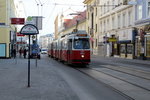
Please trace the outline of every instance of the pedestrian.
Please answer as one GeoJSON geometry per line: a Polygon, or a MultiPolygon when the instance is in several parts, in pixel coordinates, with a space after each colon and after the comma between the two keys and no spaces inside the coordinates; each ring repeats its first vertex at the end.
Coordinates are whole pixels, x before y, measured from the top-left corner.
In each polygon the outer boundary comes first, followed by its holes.
{"type": "Polygon", "coordinates": [[[27,50],[25,48],[23,54],[24,58],[26,58],[27,52],[27,50]]]}
{"type": "Polygon", "coordinates": [[[19,56],[21,59],[22,53],[22,48],[20,48],[19,51],[19,56]]]}
{"type": "Polygon", "coordinates": [[[12,52],[13,54],[14,60],[16,57],[16,49],[14,48],[12,52]]]}
{"type": "Polygon", "coordinates": [[[142,55],[140,55],[142,60],[145,60],[144,53],[144,47],[141,47],[140,54],[142,55]]]}

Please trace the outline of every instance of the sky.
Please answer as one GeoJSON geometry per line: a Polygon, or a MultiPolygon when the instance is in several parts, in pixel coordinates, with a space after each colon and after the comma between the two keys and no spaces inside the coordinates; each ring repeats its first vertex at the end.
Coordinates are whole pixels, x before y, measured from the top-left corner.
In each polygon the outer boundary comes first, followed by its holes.
{"type": "Polygon", "coordinates": [[[19,1],[23,1],[25,9],[25,13],[26,17],[29,16],[41,16],[45,17],[43,19],[43,28],[40,32],[39,36],[43,35],[48,34],[54,33],[54,21],[56,16],[62,12],[64,12],[68,9],[70,8],[74,10],[75,11],[81,11],[85,10],[85,7],[81,5],[85,5],[83,3],[84,0],[17,0],[19,1]],[[77,5],[79,6],[74,6],[77,5]],[[38,4],[40,5],[37,5],[38,4]]]}

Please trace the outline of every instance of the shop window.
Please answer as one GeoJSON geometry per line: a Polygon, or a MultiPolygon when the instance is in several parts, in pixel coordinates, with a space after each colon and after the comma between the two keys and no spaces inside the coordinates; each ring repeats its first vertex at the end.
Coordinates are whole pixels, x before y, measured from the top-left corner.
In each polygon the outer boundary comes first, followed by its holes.
{"type": "Polygon", "coordinates": [[[150,37],[147,37],[146,40],[146,56],[149,57],[150,57],[150,37]]]}
{"type": "Polygon", "coordinates": [[[0,57],[6,57],[6,44],[0,44],[0,57]]]}
{"type": "Polygon", "coordinates": [[[150,0],[148,3],[148,17],[150,17],[150,0]]]}
{"type": "Polygon", "coordinates": [[[127,54],[132,54],[133,52],[133,45],[131,44],[127,44],[127,54]]]}
{"type": "Polygon", "coordinates": [[[114,54],[116,55],[120,55],[120,44],[118,44],[114,43],[114,54]]]}
{"type": "Polygon", "coordinates": [[[121,53],[125,54],[126,52],[125,44],[121,44],[120,49],[120,53],[121,53]]]}
{"type": "Polygon", "coordinates": [[[135,44],[136,48],[136,56],[140,57],[138,56],[140,56],[141,44],[140,39],[138,38],[136,38],[136,46],[135,44]]]}

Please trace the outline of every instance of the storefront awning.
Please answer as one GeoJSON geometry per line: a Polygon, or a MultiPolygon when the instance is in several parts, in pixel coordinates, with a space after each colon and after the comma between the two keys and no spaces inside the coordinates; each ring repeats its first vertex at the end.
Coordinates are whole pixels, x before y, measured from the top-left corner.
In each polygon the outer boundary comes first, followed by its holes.
{"type": "Polygon", "coordinates": [[[117,43],[122,44],[132,43],[131,42],[131,40],[119,40],[121,41],[117,41],[117,43]]]}

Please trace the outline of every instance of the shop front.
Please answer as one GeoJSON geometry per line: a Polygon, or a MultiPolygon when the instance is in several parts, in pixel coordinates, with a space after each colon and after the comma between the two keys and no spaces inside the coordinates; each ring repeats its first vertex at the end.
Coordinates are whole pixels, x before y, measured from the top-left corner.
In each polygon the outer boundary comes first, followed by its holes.
{"type": "Polygon", "coordinates": [[[120,57],[123,58],[133,59],[134,57],[134,44],[130,42],[132,41],[130,40],[121,40],[123,41],[118,41],[118,44],[120,44],[120,57]]]}
{"type": "Polygon", "coordinates": [[[5,58],[6,56],[6,43],[0,43],[0,58],[5,58]]]}
{"type": "Polygon", "coordinates": [[[145,35],[145,55],[144,56],[148,59],[150,59],[150,35],[145,35]]]}
{"type": "Polygon", "coordinates": [[[150,59],[150,25],[144,25],[146,26],[142,26],[136,29],[138,29],[138,35],[136,36],[135,45],[135,56],[139,59],[144,59],[142,60],[149,59],[150,59]]]}

